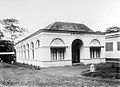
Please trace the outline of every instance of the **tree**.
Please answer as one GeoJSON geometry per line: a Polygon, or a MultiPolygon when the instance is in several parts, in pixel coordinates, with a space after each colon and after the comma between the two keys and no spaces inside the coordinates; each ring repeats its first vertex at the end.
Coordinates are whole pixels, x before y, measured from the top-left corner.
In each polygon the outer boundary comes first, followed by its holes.
{"type": "Polygon", "coordinates": [[[19,24],[19,21],[17,19],[9,18],[11,19],[6,19],[0,20],[1,24],[2,24],[4,29],[3,30],[8,33],[9,33],[10,36],[9,37],[10,40],[14,42],[14,40],[18,38],[23,35],[23,33],[27,30],[24,28],[22,28],[16,24],[19,24]]]}
{"type": "Polygon", "coordinates": [[[4,38],[4,35],[2,31],[0,29],[0,40],[3,36],[4,38]]]}
{"type": "Polygon", "coordinates": [[[120,27],[114,26],[107,28],[105,32],[108,33],[116,32],[120,32],[120,27]]]}

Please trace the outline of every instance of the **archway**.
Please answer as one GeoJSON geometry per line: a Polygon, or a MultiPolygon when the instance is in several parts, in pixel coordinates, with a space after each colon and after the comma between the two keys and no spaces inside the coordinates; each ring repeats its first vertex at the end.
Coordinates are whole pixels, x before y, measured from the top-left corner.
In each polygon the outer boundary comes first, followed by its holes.
{"type": "Polygon", "coordinates": [[[81,48],[83,45],[83,44],[82,40],[78,39],[75,39],[72,43],[72,63],[80,63],[80,54],[81,48]]]}

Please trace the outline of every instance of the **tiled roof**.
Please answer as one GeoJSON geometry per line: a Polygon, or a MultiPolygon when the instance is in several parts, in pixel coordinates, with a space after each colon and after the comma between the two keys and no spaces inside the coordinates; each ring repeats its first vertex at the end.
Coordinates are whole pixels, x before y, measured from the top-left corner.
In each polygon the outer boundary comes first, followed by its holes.
{"type": "Polygon", "coordinates": [[[39,30],[28,36],[20,41],[15,44],[17,44],[23,41],[36,35],[42,32],[46,32],[57,33],[55,32],[60,33],[77,33],[80,34],[78,33],[82,34],[80,33],[89,34],[100,35],[104,35],[104,33],[102,32],[94,32],[94,31],[90,29],[86,26],[83,24],[74,23],[62,22],[57,22],[53,23],[44,28],[39,30]]]}
{"type": "Polygon", "coordinates": [[[54,23],[53,23],[49,25],[46,27],[45,28],[45,29],[56,30],[61,30],[74,31],[78,31],[91,32],[95,32],[86,26],[87,25],[75,23],[65,22],[56,22],[54,23]]]}

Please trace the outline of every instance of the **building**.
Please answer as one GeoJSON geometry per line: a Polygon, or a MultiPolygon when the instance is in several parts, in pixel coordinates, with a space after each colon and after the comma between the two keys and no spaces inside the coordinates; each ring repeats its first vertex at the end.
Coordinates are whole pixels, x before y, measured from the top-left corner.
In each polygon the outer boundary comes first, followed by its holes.
{"type": "Polygon", "coordinates": [[[105,41],[106,45],[106,61],[109,62],[117,63],[120,62],[120,32],[114,32],[112,33],[108,33],[105,35],[106,43],[105,41]]]}
{"type": "Polygon", "coordinates": [[[56,22],[49,25],[43,29],[41,29],[27,37],[17,43],[16,42],[16,46],[17,62],[23,63],[30,64],[42,67],[60,66],[64,66],[71,65],[82,63],[84,64],[99,63],[105,62],[105,36],[103,33],[99,32],[95,32],[83,24],[74,23],[60,22],[56,22]]]}

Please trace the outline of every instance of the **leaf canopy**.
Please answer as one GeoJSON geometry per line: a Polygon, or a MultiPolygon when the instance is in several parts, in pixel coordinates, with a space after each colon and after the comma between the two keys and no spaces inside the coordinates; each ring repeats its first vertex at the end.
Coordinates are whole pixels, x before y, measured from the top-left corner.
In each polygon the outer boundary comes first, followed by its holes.
{"type": "Polygon", "coordinates": [[[3,26],[4,29],[2,30],[8,33],[10,33],[11,37],[10,37],[12,41],[23,35],[23,34],[26,30],[26,29],[19,26],[18,27],[19,21],[19,20],[11,18],[10,19],[6,18],[7,19],[0,20],[0,22],[3,26]]]}
{"type": "Polygon", "coordinates": [[[120,32],[120,27],[114,26],[112,27],[107,28],[105,32],[108,33],[116,32],[120,32]]]}

